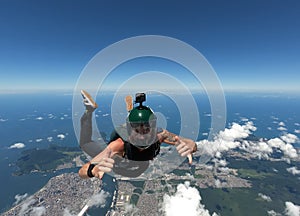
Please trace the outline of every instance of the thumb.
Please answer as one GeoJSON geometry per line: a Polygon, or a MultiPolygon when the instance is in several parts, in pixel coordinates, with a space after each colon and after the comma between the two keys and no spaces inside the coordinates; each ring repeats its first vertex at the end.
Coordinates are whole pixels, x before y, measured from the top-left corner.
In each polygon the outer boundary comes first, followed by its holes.
{"type": "Polygon", "coordinates": [[[190,166],[192,163],[192,154],[188,154],[187,156],[190,166]]]}
{"type": "Polygon", "coordinates": [[[107,152],[106,150],[105,155],[107,158],[111,158],[112,154],[112,150],[108,145],[107,148],[107,152]]]}
{"type": "Polygon", "coordinates": [[[178,141],[180,140],[178,136],[175,136],[174,139],[175,145],[177,145],[181,142],[178,141]]]}
{"type": "Polygon", "coordinates": [[[99,172],[99,179],[102,179],[104,175],[104,172],[99,172]]]}

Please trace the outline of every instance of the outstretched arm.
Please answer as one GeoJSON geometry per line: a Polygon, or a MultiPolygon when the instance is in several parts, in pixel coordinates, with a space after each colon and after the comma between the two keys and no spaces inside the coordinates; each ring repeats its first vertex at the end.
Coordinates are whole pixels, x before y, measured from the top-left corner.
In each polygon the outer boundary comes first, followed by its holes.
{"type": "Polygon", "coordinates": [[[104,173],[106,173],[111,172],[111,171],[113,167],[114,161],[112,157],[117,154],[122,154],[124,150],[124,143],[121,139],[117,139],[109,144],[104,150],[97,155],[90,161],[82,166],[78,173],[80,177],[85,179],[87,178],[96,177],[100,179],[103,177],[104,173]]]}

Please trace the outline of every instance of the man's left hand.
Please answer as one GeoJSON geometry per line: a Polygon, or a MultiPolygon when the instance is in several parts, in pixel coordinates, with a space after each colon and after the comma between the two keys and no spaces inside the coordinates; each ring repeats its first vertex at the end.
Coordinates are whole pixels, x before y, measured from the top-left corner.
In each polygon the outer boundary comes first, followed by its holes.
{"type": "Polygon", "coordinates": [[[191,140],[187,139],[182,139],[177,136],[175,137],[176,141],[176,148],[179,154],[183,157],[187,156],[190,164],[192,163],[192,154],[195,148],[195,142],[191,140]]]}

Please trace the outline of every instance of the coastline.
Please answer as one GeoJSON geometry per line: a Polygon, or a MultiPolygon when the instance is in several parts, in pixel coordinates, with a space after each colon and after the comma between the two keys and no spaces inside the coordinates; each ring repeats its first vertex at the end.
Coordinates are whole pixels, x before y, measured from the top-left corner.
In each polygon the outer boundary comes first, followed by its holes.
{"type": "Polygon", "coordinates": [[[61,213],[66,211],[66,207],[71,212],[78,213],[82,209],[85,204],[85,201],[94,194],[100,191],[102,185],[102,181],[95,179],[89,179],[85,180],[80,178],[77,173],[65,173],[51,178],[47,184],[37,192],[2,214],[0,216],[9,216],[23,214],[29,214],[38,208],[42,209],[43,208],[47,215],[61,215],[61,213]]]}

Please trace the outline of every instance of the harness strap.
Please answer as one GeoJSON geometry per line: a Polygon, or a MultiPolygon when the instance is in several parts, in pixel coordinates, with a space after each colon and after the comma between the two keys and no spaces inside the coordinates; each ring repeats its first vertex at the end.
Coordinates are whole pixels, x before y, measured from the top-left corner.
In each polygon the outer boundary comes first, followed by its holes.
{"type": "MultiPolygon", "coordinates": [[[[158,140],[147,148],[141,151],[141,150],[132,144],[125,140],[120,136],[116,130],[114,130],[111,135],[110,139],[110,143],[111,142],[119,138],[121,138],[124,143],[124,157],[130,160],[137,161],[145,161],[152,160],[159,154],[160,150],[160,144],[161,144],[158,140]]],[[[158,128],[158,133],[159,133],[163,130],[160,128],[158,128]]]]}

